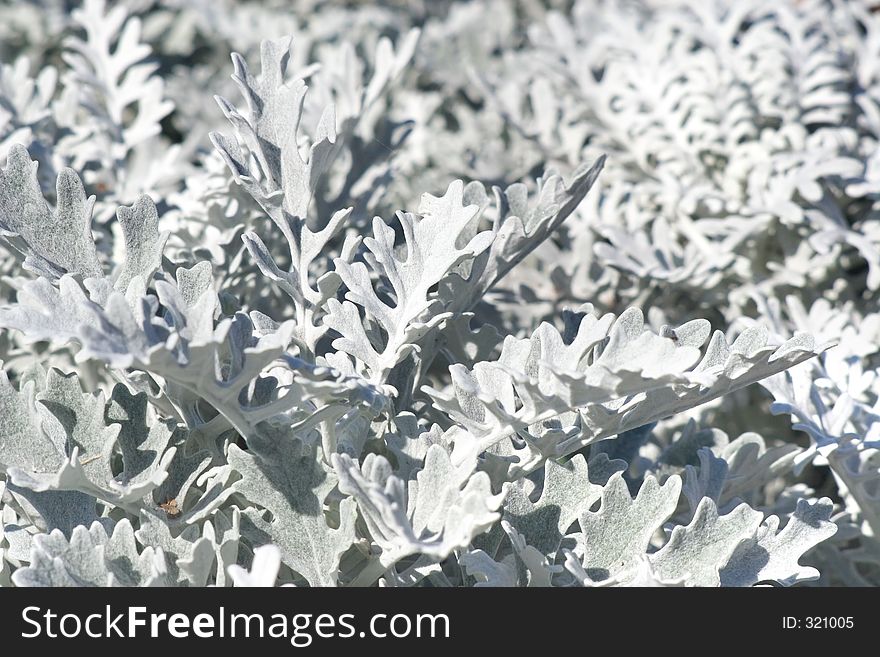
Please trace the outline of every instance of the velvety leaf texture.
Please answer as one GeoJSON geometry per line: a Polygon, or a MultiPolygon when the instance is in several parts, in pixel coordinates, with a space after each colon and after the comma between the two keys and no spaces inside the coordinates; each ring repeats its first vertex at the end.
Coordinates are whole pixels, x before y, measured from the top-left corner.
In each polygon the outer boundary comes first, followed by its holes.
{"type": "Polygon", "coordinates": [[[880,12],[869,0],[725,0],[348,2],[343,0],[174,2],[84,0],[0,5],[0,586],[337,587],[634,587],[879,586],[880,578],[880,12]]]}

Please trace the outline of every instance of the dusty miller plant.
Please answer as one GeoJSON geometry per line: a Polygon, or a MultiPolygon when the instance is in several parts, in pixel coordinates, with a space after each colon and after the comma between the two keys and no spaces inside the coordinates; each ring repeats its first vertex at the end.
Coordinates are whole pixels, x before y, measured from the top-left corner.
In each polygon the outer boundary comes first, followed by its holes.
{"type": "Polygon", "coordinates": [[[287,2],[84,2],[74,9],[36,0],[0,14],[0,359],[0,584],[10,586],[729,586],[880,583],[880,355],[880,223],[877,204],[880,179],[880,21],[869,2],[643,1],[375,3],[287,2]]]}

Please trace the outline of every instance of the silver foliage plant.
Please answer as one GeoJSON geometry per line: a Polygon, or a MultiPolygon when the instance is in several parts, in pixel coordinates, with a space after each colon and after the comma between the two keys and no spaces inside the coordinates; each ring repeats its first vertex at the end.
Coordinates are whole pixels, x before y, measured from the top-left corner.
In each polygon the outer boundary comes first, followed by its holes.
{"type": "Polygon", "coordinates": [[[86,1],[70,12],[63,2],[32,0],[0,11],[0,359],[0,586],[630,586],[879,585],[880,570],[880,12],[868,1],[632,0],[341,3],[324,0],[270,2],[86,1]]]}

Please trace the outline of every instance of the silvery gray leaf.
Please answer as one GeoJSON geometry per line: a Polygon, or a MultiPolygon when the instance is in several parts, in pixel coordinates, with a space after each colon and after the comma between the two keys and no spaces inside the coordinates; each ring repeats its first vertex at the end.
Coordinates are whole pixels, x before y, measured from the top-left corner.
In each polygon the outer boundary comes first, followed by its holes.
{"type": "Polygon", "coordinates": [[[601,505],[595,513],[586,508],[578,517],[581,532],[575,535],[578,543],[579,563],[585,577],[594,583],[615,579],[626,581],[633,575],[646,554],[654,535],[675,510],[682,487],[681,479],[674,475],[661,485],[653,476],[646,477],[635,498],[631,497],[624,480],[619,473],[613,475],[601,493],[601,505]]]}
{"type": "Polygon", "coordinates": [[[419,553],[441,560],[457,548],[467,547],[474,537],[490,528],[501,516],[497,512],[503,501],[504,494],[492,495],[488,477],[485,473],[473,472],[473,466],[454,467],[446,450],[436,443],[428,448],[424,467],[409,484],[392,474],[389,462],[381,456],[368,455],[360,466],[345,454],[334,455],[332,461],[339,480],[340,491],[353,497],[374,541],[382,548],[380,562],[385,570],[404,557],[419,553]]]}
{"type": "Polygon", "coordinates": [[[255,452],[246,452],[233,445],[229,446],[229,465],[242,476],[233,488],[255,506],[245,512],[242,521],[242,534],[256,547],[272,542],[281,550],[283,562],[300,575],[312,586],[332,586],[337,584],[339,559],[355,540],[355,506],[350,502],[341,502],[339,510],[340,525],[334,529],[328,525],[324,510],[325,499],[337,483],[336,475],[319,461],[315,452],[294,441],[286,441],[280,444],[265,442],[253,448],[255,452]],[[271,520],[264,518],[266,510],[271,514],[271,520]]]}
{"type": "Polygon", "coordinates": [[[87,197],[77,173],[70,169],[63,169],[59,174],[56,185],[57,206],[53,210],[45,201],[36,175],[37,164],[31,160],[24,146],[16,145],[9,151],[6,168],[0,174],[0,235],[24,256],[24,267],[54,280],[65,273],[79,274],[84,277],[102,275],[102,268],[98,258],[91,232],[91,215],[95,197],[87,197]]]}
{"type": "Polygon", "coordinates": [[[156,586],[165,584],[165,568],[162,552],[147,548],[138,553],[133,530],[128,519],[118,522],[110,535],[96,522],[89,527],[77,526],[68,541],[59,530],[38,536],[35,540],[30,566],[16,570],[12,577],[15,586],[30,587],[63,586],[156,586]]]}
{"type": "Polygon", "coordinates": [[[761,582],[772,581],[787,586],[819,578],[819,571],[812,567],[799,565],[799,559],[811,548],[834,535],[838,528],[830,519],[833,507],[827,497],[812,503],[804,499],[798,500],[796,509],[783,529],[777,533],[780,518],[770,515],[758,529],[754,537],[740,544],[720,573],[722,586],[749,586],[761,582]]]}
{"type": "Polygon", "coordinates": [[[675,526],[665,546],[651,557],[652,566],[663,579],[684,578],[688,586],[719,586],[721,582],[720,572],[729,562],[734,552],[742,542],[752,537],[762,520],[762,514],[743,504],[720,517],[715,503],[709,498],[704,498],[697,507],[690,524],[675,526]]]}

